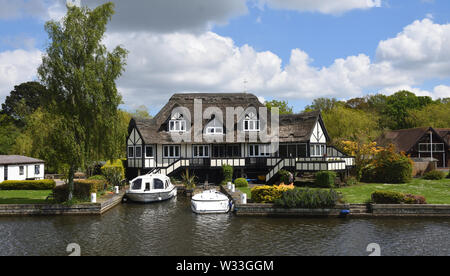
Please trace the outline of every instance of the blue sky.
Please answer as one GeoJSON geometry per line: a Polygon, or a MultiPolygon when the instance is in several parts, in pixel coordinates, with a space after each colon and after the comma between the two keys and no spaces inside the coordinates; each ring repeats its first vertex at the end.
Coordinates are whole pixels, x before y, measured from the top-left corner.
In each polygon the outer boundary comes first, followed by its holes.
{"type": "MultiPolygon", "coordinates": [[[[300,111],[316,97],[333,97],[344,99],[379,92],[390,94],[401,88],[407,88],[419,94],[435,97],[450,97],[450,55],[446,49],[450,49],[450,2],[445,0],[368,0],[375,5],[369,7],[349,6],[343,11],[338,7],[328,9],[329,0],[310,1],[306,0],[231,0],[225,3],[212,0],[207,4],[199,0],[154,0],[150,1],[130,0],[129,7],[117,1],[116,12],[104,42],[109,46],[121,44],[130,50],[129,65],[125,74],[118,82],[118,86],[124,97],[124,108],[131,109],[143,104],[154,114],[173,92],[239,92],[244,90],[244,80],[248,81],[248,90],[264,99],[284,99],[289,101],[296,111],[300,111]]],[[[15,84],[36,78],[35,70],[45,49],[47,38],[44,28],[44,22],[49,19],[59,19],[65,13],[64,0],[0,0],[0,6],[9,7],[10,13],[0,12],[0,74],[0,103],[15,84]]],[[[104,0],[81,1],[93,8],[104,0]]]]}

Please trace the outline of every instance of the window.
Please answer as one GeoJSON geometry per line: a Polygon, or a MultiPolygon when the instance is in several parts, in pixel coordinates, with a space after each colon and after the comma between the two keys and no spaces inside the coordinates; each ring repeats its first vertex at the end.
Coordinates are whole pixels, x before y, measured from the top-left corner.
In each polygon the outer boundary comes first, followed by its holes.
{"type": "Polygon", "coordinates": [[[39,175],[40,173],[40,165],[35,165],[35,175],[39,175]]]}
{"type": "Polygon", "coordinates": [[[141,158],[142,156],[142,147],[140,146],[136,146],[135,148],[135,152],[136,158],[141,158]]]}
{"type": "Polygon", "coordinates": [[[315,144],[310,146],[310,156],[313,157],[323,157],[326,153],[326,145],[323,145],[315,144]]]}
{"type": "Polygon", "coordinates": [[[19,175],[24,175],[24,166],[19,166],[19,175]]]}
{"type": "Polygon", "coordinates": [[[249,156],[252,157],[269,157],[271,154],[271,146],[269,145],[249,145],[249,156]]]}
{"type": "Polygon", "coordinates": [[[130,146],[128,148],[128,157],[130,158],[134,158],[134,147],[130,146]]]}
{"type": "Polygon", "coordinates": [[[239,144],[232,144],[230,145],[213,145],[212,148],[212,156],[215,158],[221,158],[225,157],[230,158],[241,157],[241,145],[239,144]]]}
{"type": "Polygon", "coordinates": [[[150,183],[145,183],[145,191],[150,191],[151,189],[150,183]]]}
{"type": "Polygon", "coordinates": [[[141,190],[142,186],[142,179],[139,179],[135,180],[132,184],[132,190],[141,190]]]}
{"type": "Polygon", "coordinates": [[[444,144],[442,143],[432,143],[434,144],[428,143],[420,143],[419,146],[419,152],[431,152],[431,150],[434,152],[444,152],[444,144]]]}
{"type": "Polygon", "coordinates": [[[221,127],[208,127],[206,130],[206,134],[213,135],[218,135],[223,134],[223,128],[221,127]]]}
{"type": "Polygon", "coordinates": [[[145,155],[146,158],[153,158],[154,156],[153,150],[153,146],[146,146],[145,155]]]}
{"type": "Polygon", "coordinates": [[[164,146],[163,150],[164,154],[164,158],[179,158],[180,156],[180,146],[178,145],[167,145],[169,146],[164,146]]]}
{"type": "Polygon", "coordinates": [[[154,189],[158,189],[160,190],[164,189],[164,182],[162,180],[158,179],[155,178],[153,181],[154,185],[154,189]]]}
{"type": "Polygon", "coordinates": [[[256,114],[252,113],[250,113],[246,115],[244,122],[244,131],[259,131],[260,129],[260,122],[257,117],[256,114]]]}
{"type": "Polygon", "coordinates": [[[210,156],[209,153],[209,146],[207,145],[194,145],[193,148],[193,157],[196,158],[207,158],[210,156]]]}
{"type": "Polygon", "coordinates": [[[185,132],[186,130],[186,122],[183,117],[183,115],[179,113],[175,113],[169,122],[169,131],[172,132],[185,132]]]}

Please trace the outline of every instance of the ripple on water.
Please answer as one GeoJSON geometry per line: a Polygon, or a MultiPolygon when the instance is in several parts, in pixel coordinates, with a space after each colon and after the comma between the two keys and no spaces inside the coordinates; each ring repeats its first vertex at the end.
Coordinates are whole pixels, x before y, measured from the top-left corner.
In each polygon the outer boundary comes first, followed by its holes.
{"type": "Polygon", "coordinates": [[[135,204],[125,204],[117,207],[101,217],[50,217],[0,218],[0,255],[67,255],[66,246],[70,243],[79,243],[83,255],[269,255],[368,255],[366,248],[369,243],[376,243],[380,244],[383,255],[450,255],[450,221],[446,219],[424,219],[404,218],[378,219],[254,218],[236,217],[232,214],[220,215],[196,215],[191,212],[189,201],[181,198],[162,203],[145,205],[135,204]]]}

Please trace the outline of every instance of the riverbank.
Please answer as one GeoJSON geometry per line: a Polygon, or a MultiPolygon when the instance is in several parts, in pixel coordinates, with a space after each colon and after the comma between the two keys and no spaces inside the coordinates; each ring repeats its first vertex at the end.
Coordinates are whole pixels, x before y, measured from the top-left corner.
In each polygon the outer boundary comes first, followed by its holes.
{"type": "Polygon", "coordinates": [[[279,217],[368,217],[450,217],[450,204],[428,204],[424,205],[414,204],[378,204],[366,203],[368,204],[355,203],[339,204],[332,208],[318,209],[283,208],[279,207],[274,204],[269,204],[251,203],[243,204],[242,199],[243,192],[237,189],[233,194],[226,186],[221,186],[221,191],[227,195],[234,202],[234,213],[238,216],[256,216],[279,217]]]}
{"type": "Polygon", "coordinates": [[[122,202],[122,199],[125,193],[124,189],[118,194],[105,195],[99,198],[97,203],[86,203],[70,205],[58,204],[0,204],[0,216],[36,216],[59,215],[101,215],[122,202]]]}

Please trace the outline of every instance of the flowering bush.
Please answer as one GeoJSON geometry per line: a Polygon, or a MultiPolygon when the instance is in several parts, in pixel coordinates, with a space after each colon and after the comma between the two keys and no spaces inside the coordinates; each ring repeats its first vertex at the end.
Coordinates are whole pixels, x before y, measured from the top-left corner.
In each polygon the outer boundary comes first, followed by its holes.
{"type": "Polygon", "coordinates": [[[282,196],[283,192],[294,189],[294,185],[280,185],[276,186],[259,186],[252,188],[251,192],[251,196],[252,200],[256,203],[273,203],[276,199],[280,199],[282,196]]]}

